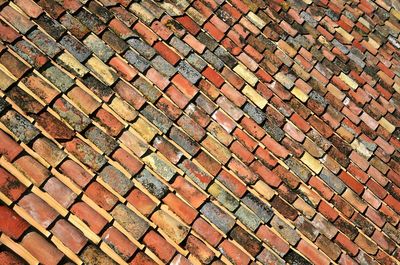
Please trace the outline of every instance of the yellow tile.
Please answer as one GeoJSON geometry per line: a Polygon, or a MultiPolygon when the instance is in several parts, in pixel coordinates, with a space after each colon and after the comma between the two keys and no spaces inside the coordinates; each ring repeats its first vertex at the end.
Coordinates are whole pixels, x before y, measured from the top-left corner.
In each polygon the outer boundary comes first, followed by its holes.
{"type": "Polygon", "coordinates": [[[335,86],[331,84],[328,84],[327,89],[328,87],[328,91],[332,93],[335,97],[341,101],[346,97],[346,94],[344,93],[335,86]]]}
{"type": "Polygon", "coordinates": [[[231,153],[227,148],[217,141],[212,137],[208,135],[202,142],[201,144],[219,161],[223,164],[224,164],[230,159],[231,155],[231,153]]]}
{"type": "Polygon", "coordinates": [[[253,187],[258,193],[262,195],[262,197],[263,197],[268,200],[271,200],[275,194],[274,190],[263,181],[259,180],[253,187]]]}
{"type": "Polygon", "coordinates": [[[281,40],[278,41],[278,47],[282,50],[286,52],[289,56],[293,58],[297,53],[297,51],[291,47],[288,43],[281,39],[281,40]]]}
{"type": "Polygon", "coordinates": [[[370,156],[371,158],[372,153],[371,151],[367,149],[365,145],[356,139],[354,139],[354,140],[351,144],[352,148],[362,155],[363,156],[368,159],[370,156]]]}
{"type": "Polygon", "coordinates": [[[291,91],[292,94],[297,97],[300,101],[305,102],[307,101],[308,97],[309,96],[302,91],[302,90],[295,86],[291,91]]]}
{"type": "Polygon", "coordinates": [[[110,105],[109,105],[111,109],[115,111],[120,117],[129,122],[134,120],[137,116],[138,115],[136,110],[134,109],[127,103],[118,97],[115,97],[112,101],[110,105]]]}
{"type": "Polygon", "coordinates": [[[147,24],[151,24],[151,23],[155,18],[151,12],[138,3],[134,3],[130,6],[129,10],[133,12],[134,14],[140,18],[147,24]]]}
{"type": "Polygon", "coordinates": [[[380,125],[385,128],[388,132],[393,133],[396,128],[393,124],[391,124],[388,120],[383,117],[382,117],[379,122],[380,125]]]}
{"type": "Polygon", "coordinates": [[[255,25],[260,29],[264,28],[266,24],[266,22],[261,19],[261,18],[251,11],[250,11],[247,16],[248,19],[255,25]]]}
{"type": "Polygon", "coordinates": [[[315,212],[314,208],[313,208],[302,199],[300,198],[298,198],[293,204],[294,207],[303,213],[304,216],[309,219],[312,219],[316,212],[315,212]]]}
{"type": "Polygon", "coordinates": [[[318,160],[313,157],[307,152],[306,151],[301,159],[302,162],[304,163],[317,174],[322,170],[322,165],[319,160],[318,160]]]}
{"type": "Polygon", "coordinates": [[[238,74],[250,84],[250,85],[255,86],[258,80],[258,78],[250,71],[244,66],[242,64],[238,64],[234,69],[234,71],[238,74]]]}
{"type": "Polygon", "coordinates": [[[6,90],[13,82],[14,84],[14,79],[12,78],[0,69],[0,89],[2,90],[6,90]]]}
{"type": "Polygon", "coordinates": [[[142,136],[145,141],[150,142],[158,132],[156,128],[155,128],[145,120],[143,118],[139,118],[132,126],[133,129],[142,136]]]}
{"type": "Polygon", "coordinates": [[[348,42],[352,42],[354,38],[354,37],[342,28],[341,27],[337,27],[336,29],[336,33],[337,32],[343,36],[348,42]]]}
{"type": "Polygon", "coordinates": [[[373,39],[374,38],[369,37],[368,42],[368,43],[372,46],[374,47],[372,48],[379,49],[380,45],[378,42],[373,39]]]}
{"type": "Polygon", "coordinates": [[[341,73],[339,77],[340,79],[348,85],[354,90],[358,87],[358,84],[351,78],[347,75],[343,73],[341,73]]]}
{"type": "Polygon", "coordinates": [[[78,75],[81,77],[85,75],[85,74],[89,72],[90,71],[75,58],[75,57],[68,53],[63,53],[56,59],[59,60],[63,63],[61,64],[63,64],[69,68],[73,69],[77,75],[78,75]]]}
{"type": "Polygon", "coordinates": [[[400,93],[400,84],[399,86],[396,82],[393,86],[395,90],[399,93],[400,93]]]}
{"type": "Polygon", "coordinates": [[[189,230],[184,224],[180,222],[164,211],[163,210],[159,210],[152,215],[151,219],[155,224],[159,226],[161,230],[165,232],[174,242],[179,244],[181,242],[185,239],[187,234],[188,234],[189,230]]]}
{"type": "Polygon", "coordinates": [[[125,131],[119,138],[122,143],[136,155],[140,157],[148,150],[148,146],[146,142],[139,136],[138,136],[136,131],[132,132],[130,131],[125,131]]]}
{"type": "Polygon", "coordinates": [[[106,84],[108,85],[112,85],[117,79],[117,75],[116,74],[112,69],[112,68],[103,63],[101,60],[96,57],[92,57],[86,62],[86,66],[101,80],[106,84]]]}
{"type": "Polygon", "coordinates": [[[306,81],[310,79],[311,75],[306,71],[303,68],[303,67],[296,63],[294,63],[292,67],[293,71],[297,74],[297,76],[301,78],[301,79],[306,81]]]}
{"type": "Polygon", "coordinates": [[[247,85],[243,88],[242,92],[256,105],[263,110],[266,105],[267,105],[268,101],[263,97],[254,89],[251,86],[247,85]]]}
{"type": "Polygon", "coordinates": [[[399,21],[400,19],[400,11],[398,11],[393,8],[392,8],[390,12],[393,16],[395,16],[399,21]]]}

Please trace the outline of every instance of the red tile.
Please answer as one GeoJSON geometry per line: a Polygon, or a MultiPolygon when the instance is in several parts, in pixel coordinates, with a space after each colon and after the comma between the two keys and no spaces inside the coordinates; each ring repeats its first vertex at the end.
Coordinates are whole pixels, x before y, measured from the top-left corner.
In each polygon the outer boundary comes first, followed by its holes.
{"type": "Polygon", "coordinates": [[[211,68],[212,67],[207,66],[205,70],[202,73],[204,76],[206,78],[217,87],[221,87],[223,83],[224,85],[225,80],[223,78],[218,72],[211,68]]]}
{"type": "Polygon", "coordinates": [[[97,121],[102,125],[111,136],[117,136],[121,132],[124,127],[124,125],[113,115],[109,112],[102,108],[101,107],[96,114],[97,121]]]}
{"type": "Polygon", "coordinates": [[[134,26],[134,28],[139,34],[149,45],[153,45],[153,44],[158,38],[159,37],[146,26],[143,23],[139,22],[134,26]]]}
{"type": "Polygon", "coordinates": [[[139,252],[131,262],[130,265],[154,265],[158,264],[149,257],[143,252],[139,252]]]}
{"type": "Polygon", "coordinates": [[[63,173],[70,178],[77,184],[81,187],[83,187],[87,185],[93,177],[87,171],[74,161],[72,160],[66,160],[61,164],[60,168],[63,173]]]}
{"type": "Polygon", "coordinates": [[[12,201],[14,201],[18,200],[21,195],[25,192],[26,188],[20,181],[7,171],[4,168],[0,167],[0,191],[8,198],[12,201]]]}
{"type": "Polygon", "coordinates": [[[191,34],[187,34],[183,39],[191,48],[197,52],[197,53],[202,54],[206,48],[207,47],[192,35],[191,34]]]}
{"type": "Polygon", "coordinates": [[[231,242],[227,240],[224,240],[219,246],[218,248],[223,254],[225,256],[235,264],[240,265],[246,265],[250,262],[250,258],[240,249],[231,242]]]}
{"type": "Polygon", "coordinates": [[[85,194],[95,202],[99,206],[107,211],[111,210],[118,200],[118,198],[109,191],[107,189],[97,182],[92,182],[87,188],[85,192],[85,194]]]}
{"type": "Polygon", "coordinates": [[[102,237],[105,242],[109,245],[110,245],[113,250],[125,260],[127,260],[131,257],[132,257],[137,248],[129,239],[118,230],[113,227],[109,227],[104,233],[102,237]]]}
{"type": "Polygon", "coordinates": [[[188,32],[189,32],[193,35],[197,35],[199,33],[200,29],[200,28],[193,19],[186,15],[179,17],[175,20],[177,21],[184,27],[185,27],[188,32]]]}
{"type": "Polygon", "coordinates": [[[21,198],[18,204],[36,221],[45,228],[49,227],[57,217],[58,213],[44,201],[39,197],[36,195],[32,193],[30,193],[21,198]]]}
{"type": "Polygon", "coordinates": [[[171,186],[186,200],[195,208],[197,208],[205,201],[207,196],[202,193],[194,186],[189,182],[179,175],[171,186]]]}
{"type": "Polygon", "coordinates": [[[152,199],[140,190],[138,189],[133,189],[131,193],[126,198],[128,202],[129,202],[144,215],[146,216],[150,216],[151,214],[155,209],[157,205],[152,199]]]}
{"type": "Polygon", "coordinates": [[[176,251],[174,247],[170,244],[162,237],[157,233],[153,231],[149,231],[145,236],[143,240],[144,244],[158,256],[163,262],[168,263],[172,258],[176,251]]]}
{"type": "Polygon", "coordinates": [[[119,57],[114,56],[109,62],[109,63],[117,72],[121,77],[128,81],[131,81],[138,73],[138,71],[123,60],[119,57]]]}
{"type": "Polygon", "coordinates": [[[162,23],[158,21],[154,21],[151,26],[152,30],[157,34],[164,40],[168,40],[169,38],[173,33],[170,29],[163,25],[162,23]]]}
{"type": "Polygon", "coordinates": [[[20,38],[20,34],[11,27],[6,24],[2,21],[0,23],[0,39],[4,41],[4,42],[13,43],[19,36],[20,38]]]}
{"type": "Polygon", "coordinates": [[[54,177],[51,177],[46,183],[43,188],[46,192],[50,194],[56,201],[66,208],[70,208],[68,207],[74,202],[77,197],[77,195],[58,179],[54,177]]]}
{"type": "Polygon", "coordinates": [[[71,139],[74,135],[75,134],[73,130],[66,126],[63,122],[56,118],[48,112],[43,112],[37,117],[37,121],[41,127],[42,126],[52,137],[57,140],[67,140],[71,139]]]}
{"type": "Polygon", "coordinates": [[[209,264],[213,259],[215,255],[207,246],[207,245],[197,238],[191,235],[190,235],[187,240],[185,247],[188,251],[194,255],[202,264],[209,264]]]}
{"type": "Polygon", "coordinates": [[[285,255],[289,250],[289,244],[282,239],[281,237],[276,234],[268,227],[264,225],[258,229],[257,234],[258,237],[267,244],[275,251],[281,256],[285,255]]]}
{"type": "Polygon", "coordinates": [[[2,250],[1,252],[0,250],[0,264],[24,264],[25,262],[24,260],[17,255],[10,251],[6,250],[2,250]]]}
{"type": "Polygon", "coordinates": [[[215,229],[208,223],[202,218],[198,218],[193,224],[192,227],[194,231],[195,231],[205,240],[211,245],[215,247],[220,241],[222,239],[222,235],[218,233],[216,229],[215,229]]]}
{"type": "Polygon", "coordinates": [[[176,214],[187,224],[191,224],[197,216],[198,212],[187,204],[174,194],[170,193],[163,200],[164,203],[176,214]]]}
{"type": "Polygon", "coordinates": [[[78,254],[82,249],[84,247],[88,240],[83,233],[68,222],[66,220],[62,219],[58,221],[57,222],[51,230],[52,233],[67,247],[75,253],[78,254]]]}
{"type": "Polygon", "coordinates": [[[23,233],[28,229],[30,225],[15,212],[11,209],[6,206],[1,205],[0,208],[1,221],[0,224],[0,231],[11,238],[16,240],[20,238],[23,233]]]}
{"type": "Polygon", "coordinates": [[[176,65],[179,60],[181,59],[179,55],[171,48],[168,46],[163,42],[157,42],[154,46],[154,47],[161,56],[171,64],[174,65],[176,65]]]}
{"type": "Polygon", "coordinates": [[[107,223],[106,219],[105,219],[98,213],[88,205],[83,202],[79,202],[74,204],[71,208],[71,212],[74,214],[86,224],[94,233],[98,234],[104,227],[107,223]]]}
{"type": "Polygon", "coordinates": [[[20,244],[33,255],[40,263],[45,264],[58,264],[64,256],[62,252],[57,249],[53,244],[49,242],[39,234],[35,232],[31,232],[25,236],[20,244]]]}
{"type": "Polygon", "coordinates": [[[330,264],[330,263],[329,259],[316,249],[315,247],[311,246],[308,242],[304,240],[300,240],[299,245],[298,243],[297,249],[309,259],[316,264],[330,264]]]}

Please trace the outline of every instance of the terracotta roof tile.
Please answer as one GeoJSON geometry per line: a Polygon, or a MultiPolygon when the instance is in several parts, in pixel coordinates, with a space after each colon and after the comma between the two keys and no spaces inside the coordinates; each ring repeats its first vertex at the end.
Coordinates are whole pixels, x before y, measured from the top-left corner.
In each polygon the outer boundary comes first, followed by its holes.
{"type": "Polygon", "coordinates": [[[248,0],[145,1],[111,0],[92,1],[14,0],[0,3],[0,187],[1,211],[6,219],[0,221],[2,251],[0,257],[3,263],[26,263],[151,264],[161,263],[182,264],[285,264],[394,264],[399,258],[399,236],[397,231],[400,218],[399,115],[398,111],[399,75],[399,6],[392,1],[358,1],[347,3],[327,1],[272,1],[248,0]]]}

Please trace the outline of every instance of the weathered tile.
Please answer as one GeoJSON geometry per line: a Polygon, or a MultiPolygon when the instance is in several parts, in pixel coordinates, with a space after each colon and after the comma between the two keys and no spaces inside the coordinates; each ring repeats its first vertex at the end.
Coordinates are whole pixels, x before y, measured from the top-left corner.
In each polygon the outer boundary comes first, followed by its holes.
{"type": "Polygon", "coordinates": [[[80,132],[86,128],[91,122],[89,118],[87,117],[81,112],[73,106],[73,105],[63,98],[60,98],[55,101],[53,106],[55,111],[59,114],[61,118],[71,125],[76,131],[80,132]]]}
{"type": "Polygon", "coordinates": [[[37,136],[39,135],[40,131],[36,128],[24,117],[20,114],[14,111],[15,110],[10,110],[0,118],[0,121],[11,131],[24,143],[28,143],[32,140],[37,136]]]}
{"type": "Polygon", "coordinates": [[[143,72],[147,70],[150,66],[150,62],[143,57],[137,53],[131,50],[129,50],[125,53],[124,57],[127,61],[140,71],[143,72]]]}
{"type": "Polygon", "coordinates": [[[121,195],[124,196],[133,186],[133,182],[129,179],[120,171],[114,167],[110,165],[107,165],[99,174],[102,180],[109,185],[117,192],[121,195]]]}
{"type": "Polygon", "coordinates": [[[63,92],[65,92],[75,84],[74,80],[71,78],[57,67],[53,65],[45,69],[42,73],[47,79],[63,92]]]}
{"type": "Polygon", "coordinates": [[[235,224],[235,220],[230,216],[213,203],[209,202],[205,204],[204,204],[200,211],[203,214],[215,225],[225,233],[227,234],[234,225],[235,224]]]}
{"type": "Polygon", "coordinates": [[[58,41],[65,32],[66,30],[60,23],[55,20],[51,19],[50,17],[45,14],[43,14],[34,21],[41,27],[52,37],[58,41]]]}
{"type": "Polygon", "coordinates": [[[136,175],[135,178],[138,181],[152,194],[159,199],[163,198],[166,194],[168,191],[168,187],[164,184],[148,171],[149,170],[143,169],[142,172],[136,175]]]}
{"type": "Polygon", "coordinates": [[[193,84],[197,83],[200,78],[201,80],[201,74],[186,62],[184,61],[182,61],[178,64],[177,69],[178,71],[193,84]]]}
{"type": "Polygon", "coordinates": [[[118,147],[118,145],[117,141],[104,132],[98,128],[94,126],[91,127],[85,131],[85,136],[90,140],[101,150],[106,154],[109,155],[118,147]]]}
{"type": "Polygon", "coordinates": [[[100,39],[100,38],[93,34],[89,34],[83,41],[84,44],[95,54],[103,61],[105,62],[109,60],[114,54],[114,51],[104,43],[104,41],[100,39]]]}
{"type": "Polygon", "coordinates": [[[69,152],[78,158],[82,163],[86,165],[90,168],[96,171],[100,169],[106,162],[106,158],[97,152],[87,144],[81,140],[77,138],[74,138],[74,139],[64,144],[67,151],[69,152]]]}

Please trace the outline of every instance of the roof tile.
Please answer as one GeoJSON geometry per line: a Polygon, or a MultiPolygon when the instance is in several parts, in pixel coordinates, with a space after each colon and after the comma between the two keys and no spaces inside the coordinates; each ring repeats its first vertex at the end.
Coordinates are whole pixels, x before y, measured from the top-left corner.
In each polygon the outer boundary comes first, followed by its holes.
{"type": "Polygon", "coordinates": [[[21,245],[28,251],[36,258],[37,258],[39,262],[44,263],[52,264],[56,264],[61,261],[64,256],[62,252],[57,249],[53,244],[49,242],[42,236],[36,232],[30,232],[22,239],[21,245]]]}
{"type": "Polygon", "coordinates": [[[61,242],[75,253],[77,254],[83,248],[87,241],[87,239],[83,234],[83,233],[76,228],[65,220],[61,219],[61,220],[57,221],[53,228],[52,227],[51,231],[55,236],[61,240],[61,242]]]}
{"type": "Polygon", "coordinates": [[[1,205],[3,206],[0,206],[0,210],[2,217],[2,221],[0,225],[0,231],[6,235],[13,239],[17,239],[20,238],[23,233],[29,228],[29,224],[21,217],[14,211],[6,206],[1,205]]]}
{"type": "Polygon", "coordinates": [[[42,226],[46,228],[50,226],[57,217],[58,213],[39,197],[36,195],[32,193],[26,195],[19,201],[19,205],[36,221],[42,226]]]}
{"type": "MultiPolygon", "coordinates": [[[[292,264],[333,263],[392,264],[397,257],[399,210],[399,132],[397,55],[399,26],[395,21],[400,16],[395,8],[384,2],[352,4],[310,0],[276,4],[258,0],[152,2],[147,0],[133,3],[123,0],[78,1],[28,0],[1,1],[0,40],[0,114],[0,153],[3,157],[0,187],[3,204],[23,215],[27,212],[44,225],[39,229],[41,240],[56,250],[50,257],[29,245],[23,259],[29,259],[28,252],[40,261],[52,259],[68,264],[74,262],[109,264],[127,262],[133,264],[178,263],[292,264]],[[19,206],[28,201],[29,195],[42,201],[26,210],[19,206]],[[51,211],[55,212],[56,218],[41,218],[51,211]],[[67,216],[72,225],[58,216],[67,216]],[[87,244],[88,239],[97,245],[87,244]]],[[[12,227],[8,221],[0,222],[0,229],[18,244],[29,237],[28,226],[12,227]]],[[[2,263],[14,262],[16,256],[8,248],[0,252],[2,263]]]]}

